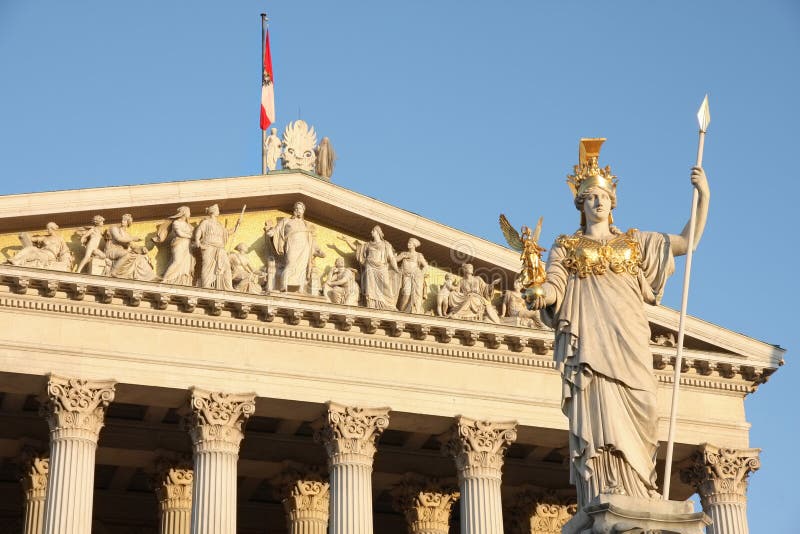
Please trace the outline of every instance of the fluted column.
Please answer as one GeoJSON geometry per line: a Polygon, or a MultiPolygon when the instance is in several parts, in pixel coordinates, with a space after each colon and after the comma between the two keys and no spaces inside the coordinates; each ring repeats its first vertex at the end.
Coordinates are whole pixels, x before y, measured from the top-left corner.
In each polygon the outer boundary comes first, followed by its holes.
{"type": "Polygon", "coordinates": [[[746,493],[749,475],[760,468],[759,449],[731,449],[721,448],[708,444],[703,444],[692,456],[690,466],[682,470],[680,474],[683,481],[692,485],[696,490],[700,497],[704,512],[712,519],[713,523],[707,529],[708,534],[749,534],[746,511],[747,497],[746,493]]]}
{"type": "Polygon", "coordinates": [[[162,460],[158,462],[155,476],[153,480],[154,488],[159,505],[159,534],[189,534],[191,525],[193,474],[191,462],[171,462],[162,460]]]}
{"type": "Polygon", "coordinates": [[[22,452],[22,474],[21,481],[24,493],[24,519],[23,534],[44,534],[44,513],[49,464],[47,453],[43,453],[27,447],[22,452]]]}
{"type": "Polygon", "coordinates": [[[243,438],[244,423],[255,410],[255,394],[230,394],[209,391],[192,387],[190,397],[191,413],[188,419],[189,432],[193,446],[194,468],[194,479],[192,497],[191,534],[236,534],[237,461],[240,443],[243,438]]]}
{"type": "Polygon", "coordinates": [[[100,431],[104,423],[105,410],[115,395],[115,381],[94,381],[61,377],[50,374],[47,386],[47,399],[42,407],[42,414],[46,416],[50,428],[49,477],[46,494],[44,534],[90,534],[91,528],[96,447],[100,431]]]}
{"type": "Polygon", "coordinates": [[[301,466],[289,466],[280,476],[277,482],[279,493],[286,515],[287,533],[292,534],[326,534],[328,530],[328,525],[330,501],[330,485],[322,476],[318,468],[301,466]]]}
{"type": "Polygon", "coordinates": [[[445,445],[446,450],[454,457],[457,470],[461,495],[460,509],[461,521],[461,533],[466,534],[503,534],[503,525],[501,491],[501,480],[504,451],[516,438],[516,422],[502,422],[480,421],[458,415],[453,426],[450,439],[445,445]]]}
{"type": "Polygon", "coordinates": [[[372,495],[371,473],[377,440],[389,423],[388,408],[367,408],[349,407],[328,401],[326,414],[318,424],[318,430],[315,436],[317,440],[324,444],[327,452],[330,477],[330,534],[371,534],[373,530],[372,495]]]}
{"type": "Polygon", "coordinates": [[[409,534],[448,534],[452,504],[461,496],[455,488],[443,484],[436,479],[411,474],[406,476],[392,490],[394,508],[404,514],[409,534]]]}
{"type": "Polygon", "coordinates": [[[508,534],[561,534],[562,528],[577,512],[577,502],[575,496],[567,496],[559,494],[552,490],[541,490],[528,487],[516,494],[511,507],[508,534]]]}

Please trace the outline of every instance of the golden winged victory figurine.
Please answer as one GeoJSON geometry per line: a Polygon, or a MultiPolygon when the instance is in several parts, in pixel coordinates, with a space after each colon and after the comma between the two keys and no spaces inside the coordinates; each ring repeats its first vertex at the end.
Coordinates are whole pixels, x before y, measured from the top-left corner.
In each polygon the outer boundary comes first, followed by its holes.
{"type": "Polygon", "coordinates": [[[522,268],[518,276],[526,290],[530,288],[538,289],[546,280],[545,266],[541,255],[546,249],[538,245],[543,221],[543,217],[539,218],[536,228],[532,232],[528,226],[521,226],[521,236],[502,213],[499,218],[499,224],[509,246],[521,254],[522,268]]]}

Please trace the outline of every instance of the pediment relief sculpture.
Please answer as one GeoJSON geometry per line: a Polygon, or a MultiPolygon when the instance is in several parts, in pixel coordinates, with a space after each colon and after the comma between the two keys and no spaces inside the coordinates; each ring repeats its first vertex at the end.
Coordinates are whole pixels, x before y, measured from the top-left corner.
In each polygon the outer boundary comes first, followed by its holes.
{"type": "Polygon", "coordinates": [[[498,282],[489,283],[470,266],[464,266],[464,278],[458,276],[460,266],[442,266],[429,262],[421,250],[424,246],[418,237],[410,237],[400,252],[386,239],[380,226],[374,227],[367,241],[306,220],[306,204],[297,201],[289,214],[273,209],[264,209],[236,215],[220,213],[219,205],[209,206],[203,216],[193,216],[189,206],[181,206],[161,220],[134,221],[131,215],[125,214],[119,223],[108,225],[102,213],[95,215],[88,226],[61,230],[55,223],[49,224],[46,235],[25,236],[22,247],[13,246],[17,236],[0,233],[0,250],[11,264],[57,270],[74,270],[82,273],[167,284],[260,294],[277,291],[305,295],[338,304],[388,310],[541,328],[535,312],[524,309],[517,300],[507,296],[504,309],[498,282]],[[81,258],[79,263],[73,264],[72,257],[81,258]]]}

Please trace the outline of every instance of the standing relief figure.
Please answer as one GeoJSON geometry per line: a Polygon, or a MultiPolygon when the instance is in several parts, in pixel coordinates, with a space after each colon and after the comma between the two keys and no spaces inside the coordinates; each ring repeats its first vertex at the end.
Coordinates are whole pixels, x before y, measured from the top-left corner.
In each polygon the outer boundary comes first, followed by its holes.
{"type": "Polygon", "coordinates": [[[451,273],[446,273],[444,277],[444,281],[440,286],[437,295],[437,302],[435,311],[438,316],[446,316],[449,314],[450,300],[450,294],[455,291],[457,291],[457,286],[455,285],[453,277],[451,273]]]}
{"type": "Polygon", "coordinates": [[[129,235],[128,229],[134,221],[130,214],[123,214],[120,224],[111,226],[107,231],[105,249],[105,255],[111,262],[107,275],[117,278],[151,281],[156,277],[155,271],[149,258],[147,248],[143,245],[136,244],[145,241],[140,237],[129,235]]]}
{"type": "Polygon", "coordinates": [[[310,274],[314,257],[325,257],[324,253],[319,249],[314,238],[313,226],[304,219],[305,204],[301,202],[294,202],[292,218],[278,220],[277,225],[265,224],[265,235],[271,239],[275,252],[282,260],[282,268],[278,274],[276,281],[278,289],[282,291],[308,292],[310,274]]]}
{"type": "Polygon", "coordinates": [[[332,303],[357,306],[359,299],[359,286],[356,280],[356,270],[345,266],[344,258],[338,257],[335,261],[335,267],[330,273],[323,287],[323,295],[332,303]]]}
{"type": "Polygon", "coordinates": [[[371,232],[372,240],[367,242],[352,240],[340,235],[339,238],[346,242],[356,254],[357,261],[362,265],[361,288],[367,308],[396,310],[397,292],[397,285],[396,278],[391,271],[399,272],[398,266],[392,246],[385,239],[381,227],[376,225],[371,232]]]}
{"type": "Polygon", "coordinates": [[[58,233],[59,227],[54,221],[46,224],[46,235],[36,235],[32,236],[25,232],[18,235],[23,247],[17,254],[6,261],[12,265],[64,271],[70,271],[72,266],[73,258],[64,240],[58,233]]]}
{"type": "Polygon", "coordinates": [[[103,227],[105,220],[102,216],[98,215],[93,217],[91,226],[85,227],[78,231],[81,243],[85,248],[84,256],[76,269],[76,273],[81,273],[94,257],[105,260],[106,256],[101,249],[103,238],[103,227]]]}
{"type": "Polygon", "coordinates": [[[396,255],[396,261],[400,269],[401,282],[397,307],[399,311],[410,313],[424,313],[423,306],[424,300],[427,296],[427,287],[425,281],[428,265],[423,255],[415,250],[420,246],[420,241],[413,237],[408,240],[408,250],[396,255]]]}
{"type": "MultiPolygon", "coordinates": [[[[658,441],[657,382],[653,374],[649,324],[645,306],[658,304],[666,281],[674,269],[674,257],[687,253],[689,225],[679,235],[631,230],[623,232],[612,225],[611,211],[617,206],[616,179],[609,167],[599,168],[598,158],[603,139],[581,139],[578,163],[568,181],[573,193],[575,207],[581,214],[580,229],[573,234],[558,237],[550,251],[545,281],[531,299],[533,308],[540,309],[544,323],[555,329],[554,358],[562,376],[562,410],[569,422],[570,479],[577,489],[578,503],[582,509],[600,494],[621,494],[643,499],[660,499],[656,482],[655,457],[658,441]]],[[[691,173],[691,184],[699,191],[695,234],[698,243],[703,232],[708,210],[709,188],[703,168],[695,167],[691,173]]]]}
{"type": "Polygon", "coordinates": [[[278,137],[276,128],[272,128],[269,135],[266,139],[265,143],[266,161],[267,170],[272,171],[277,168],[277,163],[280,158],[283,148],[283,144],[280,138],[278,137]]]}
{"type": "Polygon", "coordinates": [[[195,260],[191,248],[191,241],[194,229],[189,220],[191,214],[188,206],[180,206],[177,210],[176,214],[172,215],[166,223],[160,225],[157,232],[157,237],[153,239],[157,243],[169,242],[171,255],[169,263],[162,277],[162,282],[171,284],[192,286],[195,266],[195,260]]]}
{"type": "Polygon", "coordinates": [[[315,173],[319,176],[328,179],[330,179],[333,173],[335,165],[336,155],[328,137],[323,137],[323,138],[318,146],[315,150],[316,156],[315,173]]]}
{"type": "Polygon", "coordinates": [[[193,233],[193,244],[200,252],[201,261],[199,287],[226,290],[233,290],[230,259],[225,248],[230,235],[236,232],[241,218],[231,233],[218,219],[219,213],[219,206],[215,204],[206,209],[207,217],[198,224],[193,233]]]}

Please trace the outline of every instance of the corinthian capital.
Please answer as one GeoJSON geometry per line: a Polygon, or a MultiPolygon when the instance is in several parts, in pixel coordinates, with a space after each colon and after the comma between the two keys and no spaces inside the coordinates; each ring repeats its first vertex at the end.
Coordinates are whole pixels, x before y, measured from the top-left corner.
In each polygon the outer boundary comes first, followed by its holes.
{"type": "Polygon", "coordinates": [[[376,450],[376,443],[381,434],[388,426],[390,408],[365,408],[344,406],[333,402],[327,402],[327,414],[317,423],[318,429],[314,437],[317,441],[323,443],[326,448],[331,465],[344,461],[371,462],[376,450]]]}
{"type": "Polygon", "coordinates": [[[112,380],[96,381],[50,375],[48,381],[46,393],[47,397],[41,409],[42,413],[47,419],[52,433],[65,430],[77,430],[89,432],[92,437],[96,440],[103,425],[105,411],[109,403],[114,400],[116,382],[112,380]]]}
{"type": "Polygon", "coordinates": [[[745,503],[749,475],[760,468],[759,449],[734,449],[722,448],[703,443],[691,457],[691,464],[680,472],[681,479],[694,487],[700,496],[704,508],[720,501],[745,503]]]}
{"type": "Polygon", "coordinates": [[[162,511],[191,508],[193,480],[193,471],[191,462],[187,459],[173,461],[162,457],[156,464],[156,471],[152,481],[155,493],[162,511]]]}
{"type": "Polygon", "coordinates": [[[255,393],[233,394],[209,391],[194,387],[190,391],[190,405],[191,413],[187,416],[190,436],[195,446],[204,448],[211,443],[226,444],[232,453],[238,452],[238,446],[244,436],[243,432],[245,421],[255,412],[255,393]]]}
{"type": "Polygon", "coordinates": [[[515,421],[497,422],[476,420],[462,416],[458,416],[452,428],[450,440],[445,444],[445,449],[454,457],[459,477],[482,476],[490,476],[499,478],[503,463],[503,456],[506,449],[517,438],[515,421]]]}
{"type": "Polygon", "coordinates": [[[517,493],[510,508],[510,534],[561,534],[563,526],[577,513],[577,503],[574,495],[567,495],[551,490],[542,490],[528,487],[517,493]]]}
{"type": "Polygon", "coordinates": [[[392,490],[394,508],[404,514],[409,530],[413,534],[446,534],[449,530],[449,524],[452,505],[457,501],[460,495],[456,489],[442,483],[437,479],[408,474],[392,490]]]}
{"type": "Polygon", "coordinates": [[[310,467],[305,466],[291,465],[284,470],[275,482],[279,496],[283,504],[289,524],[301,520],[315,520],[327,524],[330,498],[329,485],[316,466],[310,467]]]}
{"type": "Polygon", "coordinates": [[[48,452],[42,452],[30,446],[25,446],[21,452],[20,458],[21,476],[21,482],[27,499],[39,498],[43,499],[45,496],[47,485],[49,466],[48,452]]]}

